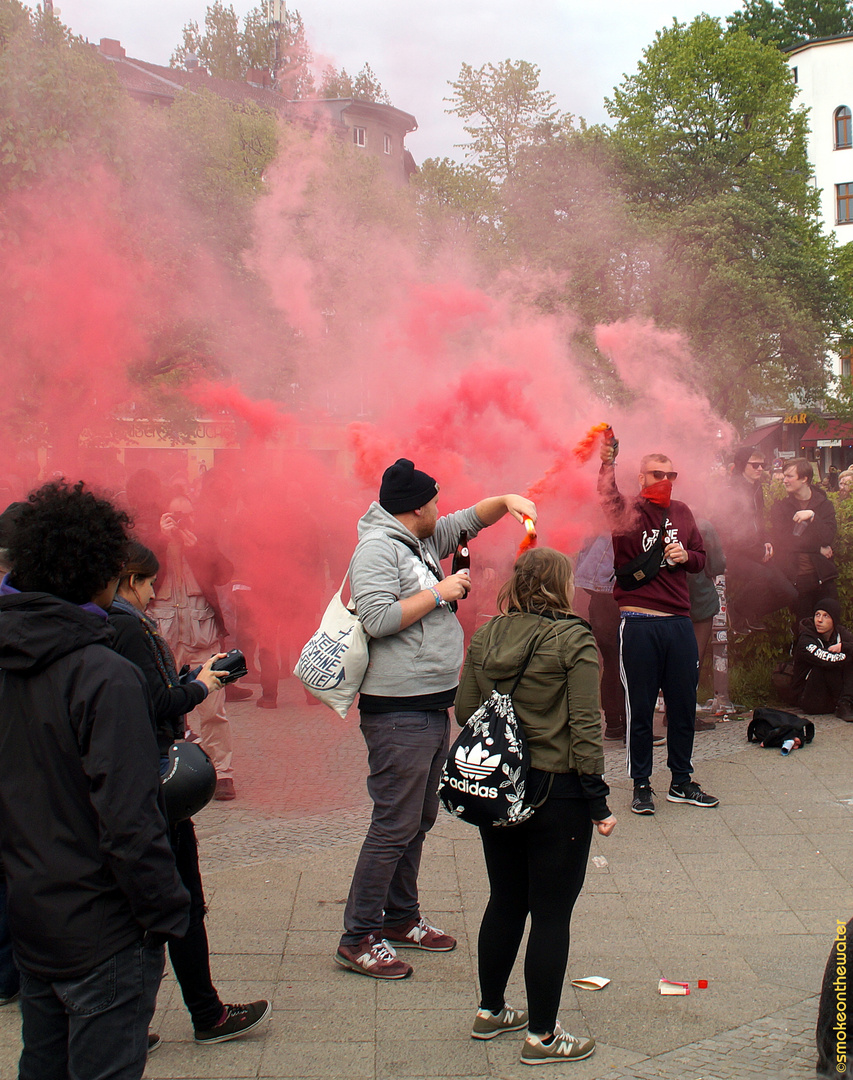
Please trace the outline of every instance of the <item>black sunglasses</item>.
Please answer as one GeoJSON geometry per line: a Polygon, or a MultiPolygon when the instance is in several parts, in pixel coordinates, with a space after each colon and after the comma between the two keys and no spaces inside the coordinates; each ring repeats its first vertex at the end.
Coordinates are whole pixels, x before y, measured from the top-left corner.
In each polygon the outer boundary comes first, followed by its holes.
{"type": "Polygon", "coordinates": [[[677,480],[678,471],[665,472],[660,470],[650,470],[645,474],[653,476],[656,481],[661,481],[665,479],[671,481],[677,480]]]}

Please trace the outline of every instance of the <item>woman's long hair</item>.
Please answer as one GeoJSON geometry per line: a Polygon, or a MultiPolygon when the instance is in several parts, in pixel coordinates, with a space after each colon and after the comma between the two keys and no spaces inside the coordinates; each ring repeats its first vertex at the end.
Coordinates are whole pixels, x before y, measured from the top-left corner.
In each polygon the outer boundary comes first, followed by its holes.
{"type": "Polygon", "coordinates": [[[574,591],[572,566],[568,558],[554,549],[543,547],[526,551],[516,560],[512,576],[502,587],[498,596],[498,610],[504,614],[518,612],[538,614],[573,614],[572,603],[574,591]]]}
{"type": "Polygon", "coordinates": [[[159,561],[154,553],[139,541],[132,540],[127,544],[125,562],[121,572],[120,585],[128,583],[131,577],[151,578],[157,574],[160,568],[159,561]]]}

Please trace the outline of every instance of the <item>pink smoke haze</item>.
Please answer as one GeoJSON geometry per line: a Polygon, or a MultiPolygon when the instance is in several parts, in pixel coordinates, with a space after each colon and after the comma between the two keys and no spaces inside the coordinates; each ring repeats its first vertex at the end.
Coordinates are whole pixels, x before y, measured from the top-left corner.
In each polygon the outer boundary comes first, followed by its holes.
{"type": "MultiPolygon", "coordinates": [[[[8,497],[17,497],[55,471],[109,490],[125,501],[127,476],[110,444],[110,416],[132,416],[141,364],[159,363],[152,342],[170,325],[201,328],[209,363],[166,378],[165,390],[192,418],[233,422],[234,442],[204,478],[184,464],[179,436],[174,450],[147,453],[162,488],[144,477],[148,503],[129,508],[152,519],[176,489],[196,500],[197,516],[235,563],[236,580],[251,585],[256,638],[278,643],[286,675],[348,567],[358,518],[376,496],[383,469],[403,455],[439,480],[443,512],[504,492],[532,492],[539,506],[538,541],[574,553],[588,534],[604,528],[596,494],[597,458],[581,465],[570,452],[592,425],[608,421],[620,441],[619,476],[624,493],[636,491],[637,464],[646,451],[668,452],[679,472],[677,497],[699,494],[732,433],[691,386],[695,362],[679,334],[636,321],[596,327],[595,341],[635,398],[630,408],[597,399],[571,343],[577,319],[541,314],[527,302],[532,276],[522,267],[495,277],[456,236],[424,244],[413,200],[380,177],[346,173],[347,147],[332,144],[322,127],[311,135],[288,133],[256,206],[253,240],[238,271],[198,235],[192,211],[152,172],[138,199],[122,193],[106,166],[96,165],[87,184],[51,184],[11,198],[3,210],[15,220],[16,242],[0,246],[0,382],[8,497]]],[[[496,590],[508,573],[524,530],[509,517],[471,542],[473,595],[459,610],[468,630],[493,612],[496,590]]]]}

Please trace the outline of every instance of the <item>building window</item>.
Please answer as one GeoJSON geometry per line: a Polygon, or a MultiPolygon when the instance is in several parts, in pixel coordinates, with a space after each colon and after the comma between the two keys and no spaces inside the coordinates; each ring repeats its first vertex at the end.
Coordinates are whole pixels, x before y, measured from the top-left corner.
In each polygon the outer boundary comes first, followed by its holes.
{"type": "Polygon", "coordinates": [[[844,379],[849,381],[851,378],[851,355],[841,356],[841,377],[844,379]]]}
{"type": "Polygon", "coordinates": [[[836,223],[840,224],[853,222],[853,183],[836,184],[836,223]]]}
{"type": "Polygon", "coordinates": [[[366,129],[362,127],[353,127],[353,141],[355,145],[362,147],[366,147],[366,129]]]}
{"type": "Polygon", "coordinates": [[[838,149],[850,148],[853,144],[853,122],[850,108],[846,106],[842,106],[837,108],[834,114],[835,148],[838,149]]]}
{"type": "Polygon", "coordinates": [[[392,139],[390,135],[386,133],[384,136],[384,153],[390,155],[392,151],[392,139]]]}
{"type": "Polygon", "coordinates": [[[798,84],[798,67],[793,65],[792,69],[793,81],[795,85],[798,84]]]}

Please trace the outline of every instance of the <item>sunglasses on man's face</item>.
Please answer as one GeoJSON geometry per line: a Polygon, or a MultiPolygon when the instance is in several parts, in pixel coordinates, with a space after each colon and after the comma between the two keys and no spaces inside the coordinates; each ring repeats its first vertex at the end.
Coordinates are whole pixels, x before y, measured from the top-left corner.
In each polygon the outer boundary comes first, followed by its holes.
{"type": "Polygon", "coordinates": [[[650,470],[645,475],[653,477],[656,481],[662,481],[665,479],[671,481],[675,481],[678,475],[677,471],[673,471],[667,472],[659,470],[650,470]]]}

